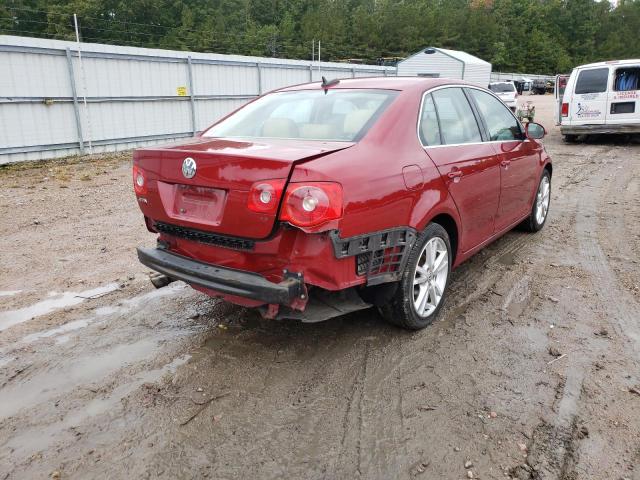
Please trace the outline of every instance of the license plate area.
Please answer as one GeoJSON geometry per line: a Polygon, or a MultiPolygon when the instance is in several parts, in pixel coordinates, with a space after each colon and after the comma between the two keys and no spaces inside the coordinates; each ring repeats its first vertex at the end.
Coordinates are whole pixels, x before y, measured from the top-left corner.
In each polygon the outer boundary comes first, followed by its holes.
{"type": "Polygon", "coordinates": [[[217,226],[221,223],[226,197],[226,191],[222,189],[189,185],[175,184],[169,184],[162,182],[158,182],[159,190],[163,205],[165,211],[170,218],[199,223],[212,226],[217,226]]]}

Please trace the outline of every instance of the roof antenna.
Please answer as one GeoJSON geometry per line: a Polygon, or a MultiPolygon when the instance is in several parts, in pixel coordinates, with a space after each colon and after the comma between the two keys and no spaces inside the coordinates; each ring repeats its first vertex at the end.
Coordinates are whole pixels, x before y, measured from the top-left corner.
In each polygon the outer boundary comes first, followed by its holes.
{"type": "Polygon", "coordinates": [[[321,86],[325,91],[325,95],[327,92],[328,88],[336,85],[341,81],[338,79],[334,79],[330,81],[326,81],[328,80],[323,76],[322,77],[322,81],[321,86]]]}

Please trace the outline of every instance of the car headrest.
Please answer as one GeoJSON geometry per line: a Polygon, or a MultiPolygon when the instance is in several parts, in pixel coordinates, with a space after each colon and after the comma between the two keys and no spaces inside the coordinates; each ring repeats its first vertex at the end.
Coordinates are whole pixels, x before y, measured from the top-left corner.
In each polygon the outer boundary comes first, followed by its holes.
{"type": "Polygon", "coordinates": [[[334,139],[338,138],[335,125],[328,124],[309,123],[303,124],[299,126],[300,134],[300,138],[311,139],[334,139]]]}
{"type": "Polygon", "coordinates": [[[367,109],[359,109],[351,112],[345,115],[344,122],[344,133],[350,135],[354,135],[358,133],[364,126],[373,114],[373,110],[367,109]]]}
{"type": "Polygon", "coordinates": [[[262,130],[262,135],[266,137],[283,138],[298,138],[299,134],[297,126],[291,119],[283,118],[269,118],[263,123],[262,130]]]}

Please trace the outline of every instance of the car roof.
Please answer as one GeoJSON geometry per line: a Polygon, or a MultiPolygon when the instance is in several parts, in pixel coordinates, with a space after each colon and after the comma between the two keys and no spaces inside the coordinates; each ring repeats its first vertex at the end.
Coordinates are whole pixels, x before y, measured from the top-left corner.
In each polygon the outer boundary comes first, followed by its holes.
{"type": "MultiPolygon", "coordinates": [[[[468,82],[456,79],[442,78],[412,77],[395,76],[391,77],[367,77],[340,79],[336,85],[329,86],[330,89],[382,89],[403,91],[418,90],[422,91],[439,86],[446,85],[460,85],[479,86],[468,82]]],[[[306,90],[318,88],[322,88],[322,82],[312,82],[283,88],[275,91],[287,91],[306,90]]],[[[328,77],[327,81],[332,81],[328,77]]]]}
{"type": "Polygon", "coordinates": [[[490,82],[490,85],[501,84],[509,84],[513,85],[513,81],[509,81],[505,80],[503,81],[498,81],[490,82]]]}
{"type": "Polygon", "coordinates": [[[640,59],[628,59],[624,60],[612,60],[608,61],[598,62],[587,64],[577,66],[576,69],[590,68],[597,67],[619,66],[640,65],[640,59]]]}

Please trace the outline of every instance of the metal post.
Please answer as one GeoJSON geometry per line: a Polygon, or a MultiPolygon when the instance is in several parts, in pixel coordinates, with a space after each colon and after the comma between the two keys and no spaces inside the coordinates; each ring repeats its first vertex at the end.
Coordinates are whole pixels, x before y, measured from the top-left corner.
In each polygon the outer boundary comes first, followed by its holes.
{"type": "Polygon", "coordinates": [[[92,137],[91,125],[86,96],[87,90],[86,74],[84,68],[82,61],[81,47],[80,40],[78,23],[77,16],[74,12],[74,23],[76,38],[79,63],[80,68],[82,76],[83,90],[83,99],[85,115],[85,119],[87,124],[89,153],[93,155],[93,149],[91,137],[92,137]]]}
{"type": "Polygon", "coordinates": [[[196,131],[195,101],[194,94],[194,86],[192,66],[192,61],[191,56],[187,56],[188,74],[189,89],[190,103],[190,110],[191,116],[192,132],[195,137],[196,131]]]}
{"type": "Polygon", "coordinates": [[[262,95],[262,70],[261,63],[257,61],[256,65],[257,69],[257,75],[258,91],[258,95],[262,95]]]}
{"type": "Polygon", "coordinates": [[[84,148],[84,144],[80,114],[77,93],[74,73],[71,52],[70,48],[66,48],[66,55],[71,88],[73,98],[74,112],[75,116],[78,140],[79,148],[82,155],[85,153],[84,148]]]}
{"type": "Polygon", "coordinates": [[[352,78],[355,78],[356,76],[355,69],[353,66],[351,69],[352,78]]]}
{"type": "Polygon", "coordinates": [[[313,64],[310,64],[309,67],[309,81],[312,82],[313,80],[313,64]]]}

